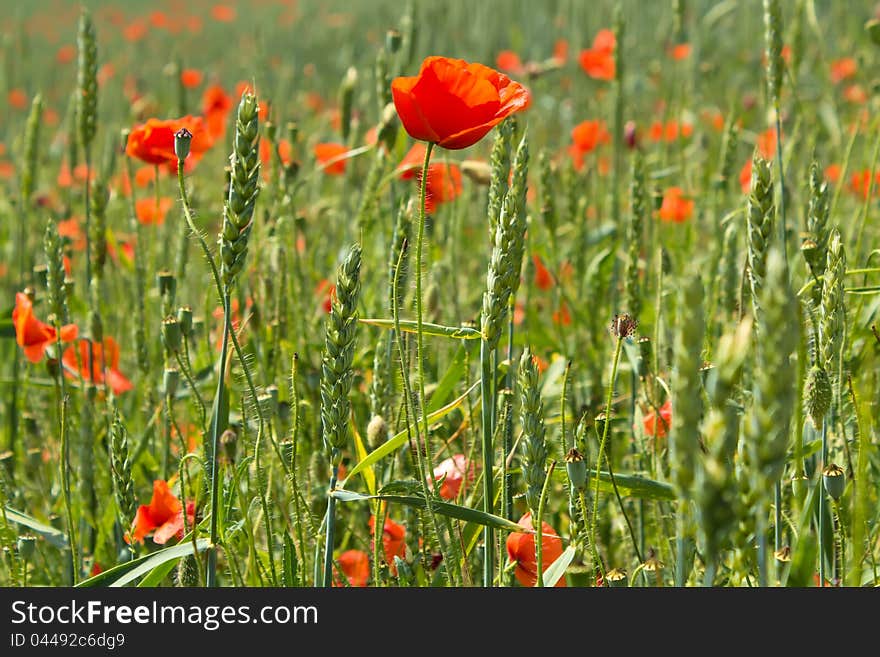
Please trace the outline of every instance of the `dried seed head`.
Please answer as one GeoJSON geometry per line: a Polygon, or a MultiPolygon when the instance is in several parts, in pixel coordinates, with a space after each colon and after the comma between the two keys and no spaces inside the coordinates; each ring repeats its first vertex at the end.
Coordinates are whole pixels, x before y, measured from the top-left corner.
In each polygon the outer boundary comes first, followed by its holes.
{"type": "Polygon", "coordinates": [[[778,562],[787,563],[791,561],[791,550],[790,546],[784,546],[775,551],[774,555],[778,562]]]}
{"type": "Polygon", "coordinates": [[[634,335],[638,325],[637,320],[627,313],[616,314],[612,320],[611,325],[611,333],[619,339],[629,338],[634,335]]]}
{"type": "Polygon", "coordinates": [[[374,449],[383,443],[387,437],[387,425],[384,419],[381,415],[373,415],[369,423],[367,429],[367,439],[370,446],[374,449]]]}
{"type": "Polygon", "coordinates": [[[604,581],[608,587],[628,587],[628,580],[626,571],[622,569],[614,568],[605,573],[604,581]]]}

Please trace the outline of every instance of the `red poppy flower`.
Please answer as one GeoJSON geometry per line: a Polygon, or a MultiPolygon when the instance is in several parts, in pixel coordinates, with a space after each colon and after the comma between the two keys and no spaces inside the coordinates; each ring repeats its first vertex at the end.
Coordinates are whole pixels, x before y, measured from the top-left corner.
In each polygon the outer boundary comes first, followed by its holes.
{"type": "MultiPolygon", "coordinates": [[[[523,533],[509,533],[506,544],[507,552],[511,561],[516,562],[515,576],[521,585],[525,587],[534,587],[537,581],[537,569],[535,535],[523,533]]],[[[555,560],[559,558],[563,552],[562,541],[550,524],[542,521],[542,571],[545,572],[555,560]]],[[[527,513],[517,522],[521,526],[530,530],[534,529],[531,514],[527,513]]],[[[566,587],[565,577],[561,577],[555,587],[566,587]]]]}
{"type": "Polygon", "coordinates": [[[861,85],[853,84],[854,85],[849,85],[844,89],[843,96],[846,101],[853,104],[865,104],[868,100],[869,96],[865,89],[861,85]]]}
{"type": "Polygon", "coordinates": [[[580,123],[573,128],[571,133],[572,143],[569,148],[569,153],[572,158],[575,169],[578,170],[582,169],[584,161],[584,156],[596,149],[600,145],[610,142],[610,135],[606,128],[605,122],[597,120],[587,120],[580,123]]]}
{"type": "MultiPolygon", "coordinates": [[[[394,557],[398,556],[404,559],[406,546],[405,540],[406,530],[403,526],[386,517],[384,525],[383,536],[383,547],[386,564],[388,563],[392,574],[396,574],[396,568],[394,564],[394,557]]],[[[369,520],[370,536],[374,535],[375,516],[371,516],[369,520]]]]}
{"type": "MultiPolygon", "coordinates": [[[[12,317],[17,343],[22,349],[29,362],[36,363],[41,360],[47,347],[55,343],[57,335],[54,327],[44,323],[34,316],[32,302],[26,294],[18,292],[16,296],[16,304],[12,313],[12,317]]],[[[78,327],[72,323],[61,327],[60,336],[62,342],[69,342],[77,338],[78,327]]]]}
{"type": "Polygon", "coordinates": [[[98,385],[103,385],[105,381],[105,368],[107,380],[115,395],[119,395],[133,388],[132,382],[123,375],[119,369],[120,352],[119,347],[115,340],[109,336],[104,338],[103,344],[92,342],[93,373],[89,374],[89,339],[79,339],[78,354],[73,346],[68,347],[63,354],[62,361],[65,367],[65,375],[69,378],[73,379],[77,378],[76,371],[86,380],[98,385]]]}
{"type": "Polygon", "coordinates": [[[770,128],[759,134],[756,140],[756,147],[760,155],[767,160],[771,160],[776,156],[777,142],[777,136],[775,128],[770,128]]]}
{"type": "Polygon", "coordinates": [[[680,223],[684,222],[692,215],[694,206],[694,201],[685,197],[683,190],[677,187],[670,187],[665,191],[662,203],[659,212],[659,216],[662,220],[680,223]]]}
{"type": "Polygon", "coordinates": [[[539,255],[533,254],[532,259],[535,268],[534,281],[536,286],[540,289],[545,291],[551,289],[554,284],[554,280],[553,276],[543,263],[543,262],[539,255]]]}
{"type": "MultiPolygon", "coordinates": [[[[868,168],[864,170],[852,173],[850,179],[849,190],[861,198],[867,198],[871,189],[871,172],[868,168]]],[[[874,180],[874,189],[880,184],[880,172],[876,172],[874,180]]]]}
{"type": "MultiPolygon", "coordinates": [[[[143,543],[144,538],[153,531],[153,542],[160,545],[165,544],[171,537],[182,538],[184,528],[183,511],[181,502],[171,491],[166,481],[160,480],[155,480],[153,486],[153,494],[149,505],[139,505],[133,524],[133,540],[143,543]]],[[[194,503],[188,502],[186,510],[190,526],[194,519],[194,503]]]]}
{"type": "Polygon", "coordinates": [[[148,29],[147,23],[141,19],[137,19],[128,25],[123,29],[123,36],[128,42],[132,43],[140,41],[146,36],[148,29]]]}
{"type": "Polygon", "coordinates": [[[825,179],[834,184],[838,183],[839,181],[842,170],[842,167],[836,163],[832,163],[827,166],[824,170],[825,179]]]}
{"type": "Polygon", "coordinates": [[[219,22],[223,22],[232,23],[236,18],[236,10],[232,7],[219,4],[212,7],[211,14],[213,19],[219,22]]]}
{"type": "Polygon", "coordinates": [[[522,62],[518,54],[510,50],[504,50],[499,52],[496,58],[496,67],[501,71],[507,72],[516,75],[521,75],[524,71],[522,62]]]}
{"type": "MultiPolygon", "coordinates": [[[[429,164],[428,171],[425,208],[427,214],[431,214],[436,210],[436,205],[456,199],[462,193],[462,176],[460,168],[456,164],[438,162],[429,164]]],[[[426,151],[426,145],[418,141],[408,152],[397,167],[402,180],[421,180],[421,171],[426,151]]]]}
{"type": "Polygon", "coordinates": [[[76,47],[71,44],[61,46],[57,51],[55,59],[57,64],[65,64],[69,63],[75,59],[77,52],[76,47]]]}
{"type": "Polygon", "coordinates": [[[315,292],[316,296],[321,297],[321,308],[326,313],[330,313],[331,309],[332,301],[335,295],[336,286],[327,279],[322,279],[315,288],[315,292]]]}
{"type": "Polygon", "coordinates": [[[349,151],[343,144],[335,143],[320,143],[315,145],[314,149],[314,153],[316,160],[326,174],[331,175],[341,175],[345,173],[347,163],[347,159],[342,156],[349,151]]]}
{"type": "MultiPolygon", "coordinates": [[[[366,587],[369,579],[370,569],[369,556],[364,551],[352,549],[346,551],[339,555],[337,560],[341,568],[343,573],[348,580],[350,586],[355,587],[366,587]]],[[[334,579],[333,586],[338,587],[343,585],[337,574],[334,579]]]]}
{"type": "Polygon", "coordinates": [[[555,42],[554,46],[552,59],[560,66],[566,62],[568,58],[569,45],[567,39],[561,38],[555,42]]]}
{"type": "Polygon", "coordinates": [[[215,140],[220,138],[225,134],[227,117],[233,106],[232,98],[226,94],[222,87],[218,85],[213,85],[205,90],[202,97],[202,113],[207,124],[209,134],[215,140]]]}
{"type": "Polygon", "coordinates": [[[657,418],[657,414],[654,410],[643,416],[643,427],[646,435],[661,438],[666,436],[671,426],[672,418],[672,409],[671,400],[667,400],[659,409],[659,422],[657,418]]]}
{"type": "Polygon", "coordinates": [[[475,473],[474,464],[467,459],[464,454],[457,454],[446,459],[441,462],[434,468],[433,473],[435,480],[442,480],[439,493],[442,498],[449,500],[453,500],[457,497],[466,476],[469,481],[473,479],[475,473]]]}
{"type": "Polygon", "coordinates": [[[196,69],[184,69],[181,73],[181,84],[187,88],[193,88],[197,87],[202,83],[203,77],[202,72],[196,69]]]}
{"type": "Polygon", "coordinates": [[[163,197],[159,199],[159,204],[157,207],[155,198],[147,197],[136,200],[136,215],[140,223],[144,225],[163,225],[167,212],[173,207],[174,203],[173,199],[169,197],[163,197]]]}
{"type": "Polygon", "coordinates": [[[71,217],[68,219],[57,222],[57,228],[59,236],[68,239],[73,250],[77,251],[81,251],[85,249],[86,243],[85,236],[81,228],[80,220],[76,217],[71,217]]]}
{"type": "Polygon", "coordinates": [[[445,57],[434,56],[424,59],[417,77],[396,77],[391,84],[394,104],[406,131],[413,139],[437,144],[446,149],[462,149],[477,143],[496,125],[510,115],[528,107],[530,100],[529,90],[503,74],[484,65],[445,57]]]}
{"type": "Polygon", "coordinates": [[[831,63],[831,68],[830,75],[832,82],[837,83],[855,76],[858,69],[857,61],[853,58],[849,57],[836,60],[831,63]]]}
{"type": "Polygon", "coordinates": [[[557,310],[552,313],[552,320],[555,324],[563,326],[569,326],[572,322],[571,314],[567,304],[564,300],[561,301],[557,310]]]}
{"type": "Polygon", "coordinates": [[[28,98],[26,93],[21,88],[13,88],[8,93],[8,103],[10,107],[17,109],[25,109],[28,105],[28,98]]]}
{"type": "Polygon", "coordinates": [[[602,80],[613,80],[616,72],[614,58],[614,51],[616,47],[616,39],[612,30],[604,29],[599,31],[593,41],[592,48],[584,50],[580,53],[579,62],[583,70],[592,78],[602,80]]]}
{"type": "Polygon", "coordinates": [[[188,158],[195,162],[212,146],[213,140],[202,117],[188,115],[179,119],[163,120],[152,118],[134,128],[129,135],[126,147],[126,154],[153,165],[168,164],[176,169],[177,157],[174,151],[174,134],[182,128],[187,128],[193,135],[188,158]]]}
{"type": "Polygon", "coordinates": [[[682,43],[671,47],[669,50],[669,54],[672,59],[679,61],[686,59],[691,55],[691,45],[688,43],[682,43]]]}

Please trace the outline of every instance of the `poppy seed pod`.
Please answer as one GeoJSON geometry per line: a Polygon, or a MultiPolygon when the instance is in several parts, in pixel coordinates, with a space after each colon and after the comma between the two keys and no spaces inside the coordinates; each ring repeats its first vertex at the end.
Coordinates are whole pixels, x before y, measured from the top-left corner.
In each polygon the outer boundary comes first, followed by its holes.
{"type": "Polygon", "coordinates": [[[180,162],[184,161],[190,152],[193,135],[191,131],[184,126],[174,133],[174,151],[179,163],[180,162]]]}
{"type": "Polygon", "coordinates": [[[177,314],[177,320],[180,327],[181,334],[187,339],[191,336],[193,328],[193,313],[191,307],[187,306],[183,306],[178,309],[177,314]]]}
{"type": "Polygon", "coordinates": [[[385,41],[385,46],[389,53],[394,54],[400,49],[402,42],[402,35],[398,30],[391,29],[386,32],[385,41]]]}
{"type": "Polygon", "coordinates": [[[624,588],[628,587],[628,580],[626,571],[621,569],[613,568],[606,573],[604,579],[606,586],[614,588],[624,588]]]}
{"type": "Polygon", "coordinates": [[[17,548],[19,556],[22,560],[29,561],[34,556],[36,547],[36,537],[29,534],[19,536],[17,543],[17,548]]]}
{"type": "Polygon", "coordinates": [[[181,344],[182,334],[179,321],[174,317],[168,317],[163,320],[162,327],[162,335],[163,341],[166,347],[170,352],[175,353],[179,351],[181,344]]]}
{"type": "Polygon", "coordinates": [[[831,463],[823,469],[823,483],[826,491],[835,501],[839,501],[844,492],[846,484],[846,479],[844,470],[838,465],[831,463]]]}
{"type": "Polygon", "coordinates": [[[179,371],[175,368],[165,368],[163,375],[163,388],[166,396],[173,397],[176,393],[180,378],[179,371]]]}
{"type": "Polygon", "coordinates": [[[173,298],[176,292],[176,279],[173,273],[166,270],[158,271],[156,280],[160,295],[164,298],[165,297],[173,298]]]}
{"type": "Polygon", "coordinates": [[[587,464],[582,454],[575,448],[570,449],[565,458],[567,472],[569,480],[574,488],[578,490],[584,490],[586,487],[588,472],[587,464]]]}

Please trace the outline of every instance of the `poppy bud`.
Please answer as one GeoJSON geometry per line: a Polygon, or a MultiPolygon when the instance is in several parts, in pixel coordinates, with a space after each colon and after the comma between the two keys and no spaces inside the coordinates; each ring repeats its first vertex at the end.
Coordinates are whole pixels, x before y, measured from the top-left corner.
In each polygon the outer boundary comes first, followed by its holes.
{"type": "Polygon", "coordinates": [[[569,480],[574,488],[578,490],[584,490],[586,486],[588,473],[587,464],[582,454],[575,448],[570,449],[565,458],[566,466],[569,480]]]}
{"type": "Polygon", "coordinates": [[[865,29],[868,33],[869,37],[874,44],[880,46],[880,20],[875,19],[871,19],[865,23],[865,29]]]}
{"type": "Polygon", "coordinates": [[[17,546],[18,553],[21,559],[28,561],[34,556],[36,545],[36,537],[29,534],[18,537],[17,546]]]}
{"type": "Polygon", "coordinates": [[[634,121],[627,121],[624,127],[624,142],[629,149],[634,149],[638,147],[638,134],[636,125],[634,121]]]}
{"type": "Polygon", "coordinates": [[[385,441],[387,432],[387,425],[383,417],[379,415],[374,415],[369,422],[367,429],[367,437],[369,445],[374,449],[380,445],[385,441]]]}
{"type": "Polygon", "coordinates": [[[628,587],[628,580],[626,571],[621,569],[614,568],[605,574],[604,581],[608,587],[619,587],[623,588],[628,587]]]}
{"type": "Polygon", "coordinates": [[[177,320],[180,326],[180,330],[182,335],[187,338],[192,334],[193,326],[193,315],[191,307],[187,306],[183,306],[178,309],[177,314],[177,320]]]}
{"type": "Polygon", "coordinates": [[[237,440],[238,436],[234,430],[230,428],[223,432],[220,437],[220,446],[224,460],[231,464],[235,462],[237,440]]]}
{"type": "Polygon", "coordinates": [[[266,121],[263,125],[264,133],[269,142],[273,143],[276,141],[277,133],[277,127],[274,122],[266,121]]]}
{"type": "Polygon", "coordinates": [[[826,491],[835,501],[839,501],[844,492],[846,483],[845,472],[840,466],[833,463],[826,466],[823,470],[823,483],[826,491]]]}
{"type": "Polygon", "coordinates": [[[377,140],[384,145],[389,151],[392,149],[398,133],[398,125],[397,114],[393,104],[389,103],[384,106],[377,132],[377,140]]]}
{"type": "Polygon", "coordinates": [[[820,429],[831,404],[832,394],[832,388],[830,379],[824,369],[814,365],[808,372],[804,388],[804,406],[807,414],[815,428],[820,429]]]}
{"type": "Polygon", "coordinates": [[[193,135],[188,129],[184,127],[177,131],[174,135],[174,151],[179,162],[184,161],[190,152],[190,148],[193,135]]]}
{"type": "Polygon", "coordinates": [[[178,321],[175,317],[167,317],[162,324],[162,335],[165,346],[170,352],[175,353],[179,351],[181,344],[181,338],[182,338],[180,325],[178,321]]]}
{"type": "Polygon", "coordinates": [[[801,506],[804,502],[810,481],[811,480],[802,473],[794,476],[791,481],[792,493],[801,506]]]}
{"type": "Polygon", "coordinates": [[[395,54],[400,49],[402,42],[402,35],[398,30],[391,29],[386,32],[385,42],[386,48],[390,54],[395,54]]]}
{"type": "Polygon", "coordinates": [[[163,388],[166,396],[173,397],[176,393],[179,381],[179,371],[175,368],[165,368],[163,376],[163,388]]]}
{"type": "Polygon", "coordinates": [[[287,132],[287,139],[292,146],[297,143],[298,137],[298,124],[295,122],[288,122],[285,127],[287,132]]]}

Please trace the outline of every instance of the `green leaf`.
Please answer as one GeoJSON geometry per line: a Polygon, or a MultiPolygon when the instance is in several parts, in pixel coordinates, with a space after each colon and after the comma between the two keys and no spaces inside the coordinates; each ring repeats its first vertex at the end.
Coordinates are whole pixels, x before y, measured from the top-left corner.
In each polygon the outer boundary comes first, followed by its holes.
{"type": "Polygon", "coordinates": [[[287,587],[294,587],[297,583],[297,558],[295,548],[292,539],[288,533],[283,533],[283,540],[282,563],[282,586],[287,587]]]}
{"type": "Polygon", "coordinates": [[[445,373],[430,396],[427,406],[429,414],[439,409],[452,395],[459,382],[465,379],[466,350],[464,345],[460,345],[456,353],[450,366],[445,373]]]}
{"type": "Polygon", "coordinates": [[[408,480],[398,480],[389,482],[380,489],[379,494],[382,495],[411,495],[421,493],[421,484],[417,481],[413,479],[408,480]]]}
{"type": "MultiPolygon", "coordinates": [[[[185,537],[182,542],[174,546],[157,551],[126,563],[121,564],[77,584],[77,588],[108,587],[121,587],[131,582],[135,579],[170,561],[177,560],[193,551],[192,541],[185,537]]],[[[201,538],[196,541],[196,549],[200,552],[208,548],[209,538],[201,538]]]]}
{"type": "MultiPolygon", "coordinates": [[[[673,486],[667,483],[649,479],[641,476],[615,473],[614,478],[621,496],[644,499],[661,500],[673,500],[676,496],[673,486]]],[[[599,490],[606,493],[613,493],[610,475],[604,471],[599,472],[599,490]]],[[[556,469],[553,474],[554,478],[565,481],[567,480],[567,472],[563,469],[556,469]]],[[[590,469],[588,478],[589,486],[592,490],[595,484],[596,469],[590,469]]],[[[510,473],[519,473],[520,469],[511,469],[510,473]]]]}
{"type": "Polygon", "coordinates": [[[40,522],[28,515],[6,507],[6,514],[8,521],[27,527],[40,535],[49,543],[56,547],[61,548],[67,547],[67,539],[66,534],[59,530],[40,522]]]}
{"type": "Polygon", "coordinates": [[[566,570],[573,560],[576,553],[576,549],[574,545],[569,545],[564,551],[544,572],[543,581],[544,579],[544,587],[555,587],[558,582],[564,575],[566,570]]]}
{"type": "MultiPolygon", "coordinates": [[[[367,458],[367,452],[362,438],[356,427],[355,423],[351,421],[351,429],[355,444],[355,449],[359,463],[367,458]]],[[[362,470],[362,474],[368,491],[372,494],[376,494],[376,477],[372,467],[367,467],[362,470]]]]}
{"type": "MultiPolygon", "coordinates": [[[[385,457],[391,454],[404,445],[407,441],[408,432],[414,430],[410,427],[401,431],[357,463],[349,472],[345,480],[340,483],[339,487],[344,488],[347,483],[353,476],[370,467],[385,457]]],[[[467,398],[480,384],[479,379],[462,395],[442,408],[428,415],[428,422],[433,423],[444,417],[461,405],[467,398]]]]}
{"type": "MultiPolygon", "coordinates": [[[[448,517],[512,532],[531,533],[521,526],[501,517],[471,508],[437,500],[432,500],[432,508],[434,512],[448,517]]],[[[343,490],[333,490],[330,495],[343,502],[377,499],[419,508],[427,508],[423,497],[399,495],[365,495],[343,490]]]]}
{"type": "Polygon", "coordinates": [[[137,584],[137,588],[151,588],[159,586],[162,582],[171,572],[177,566],[178,559],[172,559],[154,568],[137,584]]]}
{"type": "MultiPolygon", "coordinates": [[[[422,331],[423,335],[429,335],[454,338],[457,339],[478,339],[482,338],[482,333],[477,329],[470,327],[454,327],[422,322],[422,331]]],[[[395,325],[393,320],[385,319],[366,318],[358,320],[362,323],[388,329],[394,329],[395,325]]],[[[399,322],[401,331],[411,333],[416,333],[418,322],[411,320],[402,320],[399,322]]]]}

